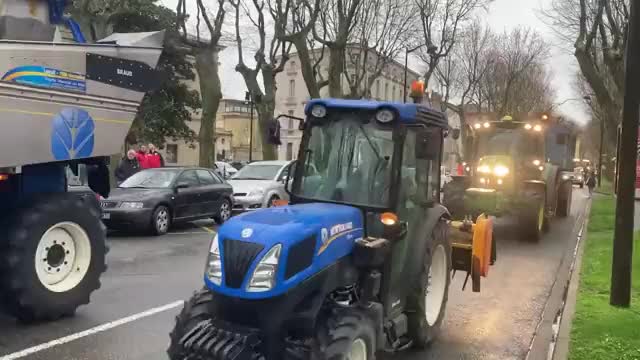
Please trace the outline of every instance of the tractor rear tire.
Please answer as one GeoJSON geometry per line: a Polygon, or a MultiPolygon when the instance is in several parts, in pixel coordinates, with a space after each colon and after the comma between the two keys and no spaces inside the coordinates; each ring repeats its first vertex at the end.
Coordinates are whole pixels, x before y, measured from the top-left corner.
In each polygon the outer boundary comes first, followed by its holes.
{"type": "Polygon", "coordinates": [[[182,310],[176,318],[176,322],[174,328],[170,334],[170,344],[167,353],[170,360],[182,360],[186,358],[180,343],[181,339],[201,322],[205,320],[214,319],[217,309],[212,293],[208,289],[204,288],[196,291],[190,299],[186,301],[182,310]]]}
{"type": "Polygon", "coordinates": [[[556,211],[556,215],[560,217],[566,217],[570,215],[570,211],[572,200],[572,191],[573,185],[568,182],[564,182],[561,186],[558,192],[558,202],[556,211]]]}
{"type": "Polygon", "coordinates": [[[462,219],[465,215],[465,208],[464,197],[466,189],[466,183],[460,179],[455,179],[443,185],[443,196],[442,203],[449,211],[453,219],[462,219]]]}
{"type": "Polygon", "coordinates": [[[376,333],[374,323],[366,313],[358,309],[352,308],[334,308],[329,310],[330,314],[319,323],[316,338],[317,342],[312,359],[333,360],[344,360],[348,359],[353,360],[375,360],[376,344],[376,333]]]}
{"type": "Polygon", "coordinates": [[[424,265],[415,286],[411,289],[407,300],[409,336],[416,348],[426,348],[432,343],[439,333],[445,313],[451,276],[451,245],[448,240],[448,225],[443,221],[439,221],[432,233],[429,246],[424,257],[424,265]],[[439,307],[436,302],[434,307],[430,307],[429,299],[440,303],[439,307]],[[430,299],[430,289],[432,294],[430,299]]]}
{"type": "Polygon", "coordinates": [[[106,270],[105,257],[108,250],[106,243],[106,229],[100,219],[99,209],[88,204],[75,194],[66,193],[42,194],[21,204],[0,226],[0,295],[4,310],[21,321],[27,323],[55,320],[64,316],[72,316],[79,306],[89,303],[91,294],[100,287],[100,276],[106,270]]]}

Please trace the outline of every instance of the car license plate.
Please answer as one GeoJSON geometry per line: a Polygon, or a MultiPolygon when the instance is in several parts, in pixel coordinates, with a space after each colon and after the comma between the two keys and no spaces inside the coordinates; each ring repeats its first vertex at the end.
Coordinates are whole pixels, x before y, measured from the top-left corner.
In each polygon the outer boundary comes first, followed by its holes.
{"type": "Polygon", "coordinates": [[[110,219],[110,215],[112,214],[109,213],[103,213],[102,215],[102,219],[110,219]]]}

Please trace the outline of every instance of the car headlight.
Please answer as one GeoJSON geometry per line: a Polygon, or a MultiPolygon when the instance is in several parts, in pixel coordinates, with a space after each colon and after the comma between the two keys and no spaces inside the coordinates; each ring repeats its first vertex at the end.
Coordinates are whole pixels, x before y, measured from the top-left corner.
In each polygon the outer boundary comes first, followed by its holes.
{"type": "Polygon", "coordinates": [[[129,209],[142,209],[143,207],[143,203],[141,202],[123,202],[120,204],[120,208],[129,209]]]}
{"type": "Polygon", "coordinates": [[[482,165],[477,168],[477,170],[478,172],[483,173],[489,173],[491,172],[491,168],[487,165],[482,165]]]}
{"type": "Polygon", "coordinates": [[[262,292],[270,290],[275,286],[276,281],[276,277],[282,245],[278,243],[267,252],[257,265],[252,275],[246,290],[252,292],[262,292]]]}
{"type": "Polygon", "coordinates": [[[217,285],[221,285],[222,275],[222,266],[220,253],[219,248],[219,238],[216,233],[211,243],[210,250],[207,261],[205,272],[208,279],[213,283],[217,285]]]}
{"type": "Polygon", "coordinates": [[[503,177],[509,174],[509,169],[505,166],[501,165],[497,165],[493,170],[494,175],[498,176],[499,177],[503,177]]]}
{"type": "Polygon", "coordinates": [[[565,174],[563,176],[562,174],[562,179],[565,180],[569,180],[570,178],[570,176],[565,174]]]}
{"type": "Polygon", "coordinates": [[[264,189],[258,188],[260,189],[255,189],[250,191],[248,194],[248,196],[260,196],[264,194],[264,189]]]}

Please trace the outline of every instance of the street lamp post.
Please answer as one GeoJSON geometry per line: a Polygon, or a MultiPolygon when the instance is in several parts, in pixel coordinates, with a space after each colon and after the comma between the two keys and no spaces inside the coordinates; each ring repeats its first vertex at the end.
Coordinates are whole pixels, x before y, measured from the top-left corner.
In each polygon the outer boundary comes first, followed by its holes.
{"type": "Polygon", "coordinates": [[[245,95],[245,99],[250,105],[250,129],[249,150],[249,162],[252,162],[253,144],[253,122],[254,104],[252,95],[250,91],[246,91],[245,95]]]}

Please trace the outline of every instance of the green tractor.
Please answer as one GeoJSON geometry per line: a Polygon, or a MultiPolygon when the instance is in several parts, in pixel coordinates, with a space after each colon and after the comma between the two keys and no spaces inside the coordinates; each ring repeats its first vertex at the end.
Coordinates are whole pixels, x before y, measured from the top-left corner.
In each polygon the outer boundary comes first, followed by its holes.
{"type": "Polygon", "coordinates": [[[456,177],[444,187],[443,202],[455,218],[463,218],[483,213],[499,216],[513,215],[527,238],[537,241],[548,228],[550,218],[554,216],[566,217],[570,212],[572,189],[572,184],[567,172],[570,167],[575,147],[575,138],[571,125],[550,119],[546,114],[532,119],[519,121],[507,116],[498,121],[486,121],[472,124],[472,135],[466,139],[466,144],[468,164],[466,176],[456,177]]]}

